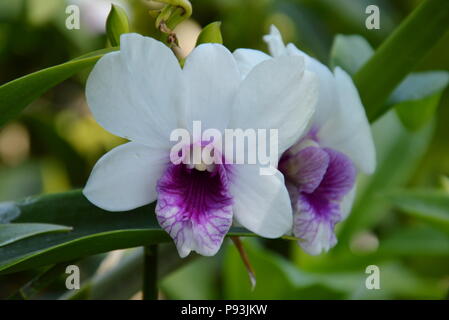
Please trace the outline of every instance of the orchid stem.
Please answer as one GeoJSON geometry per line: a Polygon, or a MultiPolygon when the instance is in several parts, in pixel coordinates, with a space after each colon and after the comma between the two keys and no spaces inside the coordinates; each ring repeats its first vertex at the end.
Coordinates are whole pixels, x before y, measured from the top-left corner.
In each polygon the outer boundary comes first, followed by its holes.
{"type": "Polygon", "coordinates": [[[256,277],[255,272],[249,260],[249,258],[247,254],[239,237],[235,236],[230,237],[237,249],[239,253],[247,271],[251,284],[253,291],[256,285],[256,277]]]}
{"type": "Polygon", "coordinates": [[[144,247],[144,257],[143,281],[142,291],[143,293],[143,300],[157,300],[158,296],[157,278],[157,274],[158,268],[157,269],[158,259],[158,245],[149,245],[144,247]]]}

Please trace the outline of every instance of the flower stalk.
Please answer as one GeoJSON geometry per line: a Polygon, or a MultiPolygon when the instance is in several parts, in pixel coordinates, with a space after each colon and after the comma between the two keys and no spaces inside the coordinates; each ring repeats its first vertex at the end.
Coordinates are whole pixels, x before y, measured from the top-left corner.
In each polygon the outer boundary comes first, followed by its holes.
{"type": "Polygon", "coordinates": [[[161,9],[156,19],[155,23],[158,30],[162,32],[162,41],[166,43],[170,48],[174,48],[178,47],[178,42],[174,29],[178,24],[187,19],[191,16],[192,12],[192,6],[188,0],[157,0],[157,2],[166,3],[166,6],[161,9]]]}
{"type": "Polygon", "coordinates": [[[144,256],[143,283],[142,287],[143,295],[143,300],[157,300],[158,296],[157,276],[158,268],[157,269],[158,261],[158,245],[150,245],[144,247],[144,256]]]}

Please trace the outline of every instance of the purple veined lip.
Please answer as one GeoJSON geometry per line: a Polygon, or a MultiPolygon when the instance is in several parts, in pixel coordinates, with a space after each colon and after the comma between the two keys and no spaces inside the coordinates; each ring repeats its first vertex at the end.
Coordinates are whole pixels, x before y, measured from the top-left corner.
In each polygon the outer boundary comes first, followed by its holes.
{"type": "Polygon", "coordinates": [[[319,254],[323,249],[327,250],[336,244],[336,238],[334,232],[335,224],[342,220],[340,204],[342,200],[351,190],[355,184],[356,170],[352,161],[345,154],[330,148],[321,148],[316,141],[312,142],[308,147],[304,140],[300,141],[304,148],[295,146],[285,152],[279,161],[279,169],[284,175],[289,192],[294,212],[293,235],[304,240],[300,244],[308,253],[319,254]]]}
{"type": "MultiPolygon", "coordinates": [[[[179,163],[179,164],[170,163],[157,184],[158,197],[156,209],[157,218],[162,228],[167,231],[174,240],[179,252],[182,257],[186,256],[193,250],[203,255],[213,255],[218,251],[225,236],[232,224],[232,197],[230,193],[231,166],[222,162],[209,165],[179,163]]],[[[218,150],[214,156],[219,157],[218,150]]]]}

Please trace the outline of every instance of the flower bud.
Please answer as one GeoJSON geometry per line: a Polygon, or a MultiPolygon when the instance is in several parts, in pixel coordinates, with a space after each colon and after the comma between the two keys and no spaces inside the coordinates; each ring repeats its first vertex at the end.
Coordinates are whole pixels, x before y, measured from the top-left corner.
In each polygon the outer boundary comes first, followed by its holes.
{"type": "Polygon", "coordinates": [[[111,9],[107,18],[106,25],[107,36],[112,46],[118,46],[120,43],[120,35],[129,32],[129,25],[128,18],[124,9],[119,6],[112,4],[111,9]]]}
{"type": "Polygon", "coordinates": [[[196,45],[198,46],[199,44],[206,43],[218,43],[222,45],[223,41],[220,29],[221,23],[220,21],[216,21],[218,22],[213,22],[204,27],[200,34],[199,34],[196,45]]]}

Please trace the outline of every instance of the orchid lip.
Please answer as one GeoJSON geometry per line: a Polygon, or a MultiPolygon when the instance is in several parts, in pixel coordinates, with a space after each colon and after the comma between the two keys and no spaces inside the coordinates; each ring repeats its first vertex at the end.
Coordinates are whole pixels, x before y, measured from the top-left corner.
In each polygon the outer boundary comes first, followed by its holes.
{"type": "Polygon", "coordinates": [[[203,163],[197,164],[181,164],[169,164],[166,170],[157,185],[158,197],[156,212],[159,223],[173,238],[181,256],[185,256],[192,250],[204,255],[212,255],[217,252],[232,223],[232,207],[233,201],[229,191],[230,165],[216,164],[207,165],[203,163]]]}
{"type": "Polygon", "coordinates": [[[335,224],[342,220],[341,203],[344,198],[352,189],[355,182],[356,170],[354,165],[350,159],[342,153],[329,148],[322,148],[316,144],[304,143],[308,141],[302,141],[285,153],[280,161],[279,168],[286,176],[287,185],[294,210],[294,217],[293,234],[297,237],[305,240],[298,243],[303,249],[312,254],[319,254],[322,250],[327,251],[337,243],[334,231],[335,224]]]}

